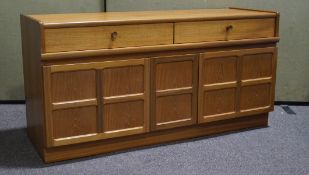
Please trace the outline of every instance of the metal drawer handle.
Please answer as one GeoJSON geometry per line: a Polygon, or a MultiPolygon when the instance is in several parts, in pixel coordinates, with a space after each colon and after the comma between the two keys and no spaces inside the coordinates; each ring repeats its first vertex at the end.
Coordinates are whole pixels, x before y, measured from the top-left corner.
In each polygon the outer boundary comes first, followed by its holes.
{"type": "Polygon", "coordinates": [[[112,32],[111,35],[111,40],[114,41],[116,40],[118,33],[116,32],[112,32]]]}

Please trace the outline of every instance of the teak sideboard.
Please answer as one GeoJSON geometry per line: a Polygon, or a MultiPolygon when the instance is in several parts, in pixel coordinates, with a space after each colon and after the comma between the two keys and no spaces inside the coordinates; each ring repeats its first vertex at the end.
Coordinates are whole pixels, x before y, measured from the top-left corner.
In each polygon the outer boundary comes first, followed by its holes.
{"type": "Polygon", "coordinates": [[[268,112],[273,110],[276,70],[279,14],[275,12],[249,9],[230,8],[228,9],[211,9],[160,11],[65,14],[35,15],[21,15],[22,40],[28,133],[31,140],[45,162],[52,162],[137,147],[249,128],[264,127],[268,125],[268,112]]]}

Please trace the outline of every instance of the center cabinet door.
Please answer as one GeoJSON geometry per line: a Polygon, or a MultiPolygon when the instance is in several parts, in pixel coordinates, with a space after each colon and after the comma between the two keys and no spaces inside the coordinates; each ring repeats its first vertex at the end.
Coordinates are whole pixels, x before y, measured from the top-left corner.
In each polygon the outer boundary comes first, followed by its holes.
{"type": "Polygon", "coordinates": [[[151,60],[151,130],[157,130],[171,128],[195,124],[197,119],[197,96],[198,62],[198,55],[183,55],[181,56],[177,56],[161,57],[155,58],[151,60]]]}
{"type": "Polygon", "coordinates": [[[44,86],[45,104],[46,126],[47,146],[51,147],[91,141],[109,138],[129,135],[147,132],[149,128],[149,58],[144,59],[136,59],[87,63],[82,63],[48,66],[44,66],[44,86]]]}

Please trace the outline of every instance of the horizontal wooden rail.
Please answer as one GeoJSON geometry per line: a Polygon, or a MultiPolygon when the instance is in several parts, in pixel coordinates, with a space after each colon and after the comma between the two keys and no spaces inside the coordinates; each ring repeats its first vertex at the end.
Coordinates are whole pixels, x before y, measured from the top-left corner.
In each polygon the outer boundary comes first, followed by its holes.
{"type": "Polygon", "coordinates": [[[256,44],[275,43],[279,41],[279,37],[270,37],[272,38],[250,39],[237,40],[221,41],[212,42],[190,43],[181,44],[161,45],[154,46],[132,47],[123,48],[109,49],[89,50],[81,51],[71,51],[67,52],[47,53],[43,53],[41,56],[43,61],[45,60],[66,59],[70,58],[93,57],[97,56],[116,55],[132,53],[138,53],[153,52],[160,51],[179,50],[188,49],[211,48],[216,47],[233,46],[251,44],[256,44]]]}

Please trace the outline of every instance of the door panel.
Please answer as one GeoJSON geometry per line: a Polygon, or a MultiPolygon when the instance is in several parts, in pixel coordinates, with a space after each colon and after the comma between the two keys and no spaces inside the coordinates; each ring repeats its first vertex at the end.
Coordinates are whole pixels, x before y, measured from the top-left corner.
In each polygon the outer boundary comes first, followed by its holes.
{"type": "Polygon", "coordinates": [[[240,107],[240,109],[244,111],[250,109],[255,109],[263,107],[269,107],[271,104],[271,84],[269,83],[265,84],[259,84],[255,85],[245,86],[241,88],[240,107]]]}
{"type": "Polygon", "coordinates": [[[209,121],[213,119],[215,117],[219,117],[225,115],[234,114],[236,111],[236,106],[235,102],[236,96],[236,88],[229,88],[225,89],[213,90],[206,91],[204,92],[204,96],[203,98],[204,102],[203,107],[204,111],[203,112],[204,119],[209,121]]]}
{"type": "Polygon", "coordinates": [[[270,77],[272,74],[272,67],[273,53],[258,53],[256,54],[244,55],[242,61],[242,79],[244,80],[248,79],[252,79],[266,77],[270,77]]]}
{"type": "Polygon", "coordinates": [[[179,121],[191,120],[192,116],[192,105],[191,107],[192,101],[192,95],[190,94],[179,94],[181,95],[166,96],[158,97],[156,103],[156,117],[157,125],[163,125],[168,122],[179,121]]]}
{"type": "Polygon", "coordinates": [[[200,123],[220,120],[243,116],[268,112],[272,110],[273,108],[275,81],[276,63],[276,48],[258,48],[254,49],[247,49],[231,51],[217,52],[212,52],[201,54],[200,60],[199,79],[199,121],[200,123]]]}
{"type": "Polygon", "coordinates": [[[200,78],[199,89],[199,123],[208,122],[230,118],[236,116],[237,94],[237,88],[239,71],[238,67],[239,61],[239,51],[227,51],[225,52],[221,52],[207,53],[201,54],[200,61],[199,80],[200,78]]]}
{"type": "Polygon", "coordinates": [[[141,133],[148,131],[149,126],[149,59],[132,59],[130,60],[109,61],[103,62],[44,66],[44,86],[45,104],[46,126],[47,146],[49,147],[65,145],[109,138],[141,133]]]}
{"type": "Polygon", "coordinates": [[[76,143],[93,139],[98,133],[99,127],[97,123],[98,117],[98,113],[97,86],[96,82],[97,74],[95,69],[79,69],[79,65],[71,65],[77,67],[74,70],[70,69],[70,65],[45,66],[43,70],[44,72],[44,87],[45,105],[46,127],[47,147],[76,143]]]}
{"type": "Polygon", "coordinates": [[[103,123],[105,132],[119,131],[130,128],[134,128],[139,127],[142,129],[144,124],[144,104],[143,100],[140,100],[136,101],[132,101],[115,103],[107,104],[104,106],[103,115],[103,123]]]}
{"type": "Polygon", "coordinates": [[[111,137],[122,136],[140,133],[147,132],[149,127],[149,89],[149,59],[138,59],[136,60],[129,60],[126,65],[121,62],[123,61],[112,61],[112,63],[104,68],[101,72],[101,91],[103,92],[102,97],[102,124],[103,126],[102,131],[106,137],[111,137]]]}
{"type": "Polygon", "coordinates": [[[156,89],[158,90],[173,89],[183,87],[191,87],[193,79],[192,75],[193,67],[193,63],[190,59],[190,61],[172,62],[162,63],[158,63],[156,66],[156,89]]]}
{"type": "Polygon", "coordinates": [[[276,65],[277,48],[265,48],[263,49],[246,50],[242,52],[242,71],[240,83],[241,87],[240,94],[240,111],[243,115],[248,114],[253,114],[273,110],[274,95],[275,87],[276,65]]]}
{"type": "Polygon", "coordinates": [[[68,137],[84,135],[96,133],[97,131],[97,115],[96,108],[95,106],[91,106],[89,107],[74,108],[70,109],[58,110],[53,111],[53,134],[55,139],[67,138],[68,137]]]}
{"type": "Polygon", "coordinates": [[[152,121],[151,124],[152,130],[157,130],[161,129],[172,128],[180,126],[190,125],[196,123],[197,107],[197,78],[198,62],[196,55],[185,55],[181,56],[160,57],[152,59],[152,68],[151,73],[152,83],[151,88],[152,86],[151,100],[152,98],[151,117],[152,121]]]}
{"type": "Polygon", "coordinates": [[[139,65],[135,66],[119,67],[111,68],[107,68],[103,70],[102,76],[102,80],[103,86],[102,86],[104,94],[105,97],[112,96],[116,96],[130,94],[143,93],[144,91],[144,66],[142,65],[139,65]]]}
{"type": "Polygon", "coordinates": [[[96,98],[96,83],[95,70],[83,70],[85,71],[81,71],[61,72],[53,73],[51,76],[51,83],[52,102],[60,102],[78,100],[85,99],[96,98]]]}
{"type": "Polygon", "coordinates": [[[226,56],[228,57],[224,57],[213,59],[205,59],[204,58],[202,67],[203,71],[203,84],[205,85],[219,83],[229,82],[236,81],[236,71],[237,61],[237,57],[233,56],[232,57],[226,56]]]}

